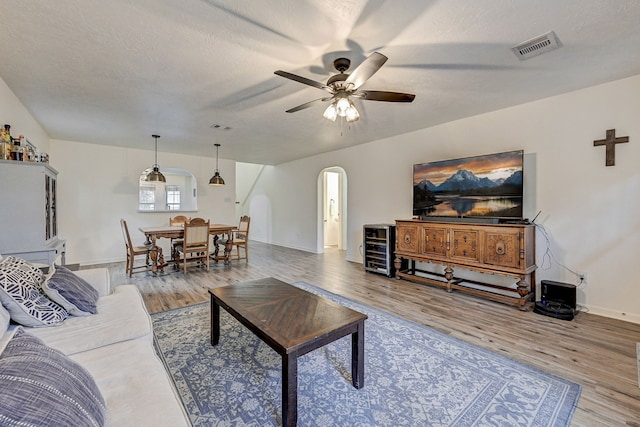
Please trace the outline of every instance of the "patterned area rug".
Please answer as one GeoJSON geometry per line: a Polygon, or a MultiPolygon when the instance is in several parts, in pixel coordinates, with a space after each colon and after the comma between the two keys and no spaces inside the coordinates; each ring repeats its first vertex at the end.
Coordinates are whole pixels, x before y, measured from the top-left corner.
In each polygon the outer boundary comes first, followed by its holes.
{"type": "MultiPolygon", "coordinates": [[[[382,311],[347,299],[303,282],[294,285],[369,315],[365,325],[365,385],[360,391],[351,386],[351,339],[346,337],[301,357],[298,362],[298,426],[568,426],[582,390],[579,385],[493,353],[382,311]]],[[[152,315],[157,347],[175,383],[194,426],[277,426],[281,424],[281,357],[221,308],[221,341],[215,348],[210,345],[209,302],[152,315]]]]}

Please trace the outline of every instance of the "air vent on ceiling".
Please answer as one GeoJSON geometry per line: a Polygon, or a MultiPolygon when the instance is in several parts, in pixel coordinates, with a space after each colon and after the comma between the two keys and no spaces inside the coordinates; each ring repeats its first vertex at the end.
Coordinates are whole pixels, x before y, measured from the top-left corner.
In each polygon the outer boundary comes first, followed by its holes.
{"type": "Polygon", "coordinates": [[[522,43],[516,46],[511,48],[515,55],[521,60],[525,60],[559,48],[561,44],[554,31],[551,31],[547,33],[522,43]]]}
{"type": "Polygon", "coordinates": [[[218,124],[213,124],[209,127],[215,130],[222,130],[227,131],[232,129],[231,127],[218,124]]]}

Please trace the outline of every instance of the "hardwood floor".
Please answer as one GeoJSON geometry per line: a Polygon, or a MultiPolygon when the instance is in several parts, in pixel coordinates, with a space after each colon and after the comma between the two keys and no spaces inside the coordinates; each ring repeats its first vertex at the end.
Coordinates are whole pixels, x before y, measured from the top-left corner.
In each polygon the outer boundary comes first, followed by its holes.
{"type": "Polygon", "coordinates": [[[343,251],[330,250],[323,254],[314,254],[250,241],[251,262],[235,261],[231,267],[214,263],[208,272],[191,269],[186,276],[170,267],[156,278],[147,273],[136,274],[131,280],[124,273],[124,262],[108,265],[113,285],[134,283],[139,287],[150,313],[208,301],[208,288],[267,277],[274,277],[289,283],[304,281],[360,302],[388,311],[471,343],[581,384],[583,389],[571,426],[640,426],[640,393],[635,343],[640,342],[640,325],[585,313],[579,313],[573,321],[564,321],[528,312],[521,312],[516,307],[457,292],[449,294],[442,289],[389,278],[364,271],[361,264],[345,261],[343,251]]]}

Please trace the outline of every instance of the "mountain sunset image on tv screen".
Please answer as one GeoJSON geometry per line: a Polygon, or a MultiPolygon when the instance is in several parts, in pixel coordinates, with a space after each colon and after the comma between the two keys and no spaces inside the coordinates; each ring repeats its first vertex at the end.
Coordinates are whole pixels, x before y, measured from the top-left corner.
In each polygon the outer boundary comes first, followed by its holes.
{"type": "Polygon", "coordinates": [[[512,219],[522,219],[523,211],[523,150],[426,163],[415,164],[413,168],[413,215],[423,217],[429,216],[458,217],[488,217],[512,219]]]}

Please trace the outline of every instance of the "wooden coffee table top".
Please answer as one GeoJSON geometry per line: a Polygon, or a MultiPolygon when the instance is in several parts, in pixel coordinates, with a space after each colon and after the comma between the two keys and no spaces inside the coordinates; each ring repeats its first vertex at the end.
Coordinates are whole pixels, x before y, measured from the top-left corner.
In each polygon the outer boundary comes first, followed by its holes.
{"type": "Polygon", "coordinates": [[[341,336],[348,335],[355,325],[367,319],[366,315],[306,291],[273,278],[267,278],[208,290],[218,304],[280,354],[296,353],[300,356],[341,336]]]}

